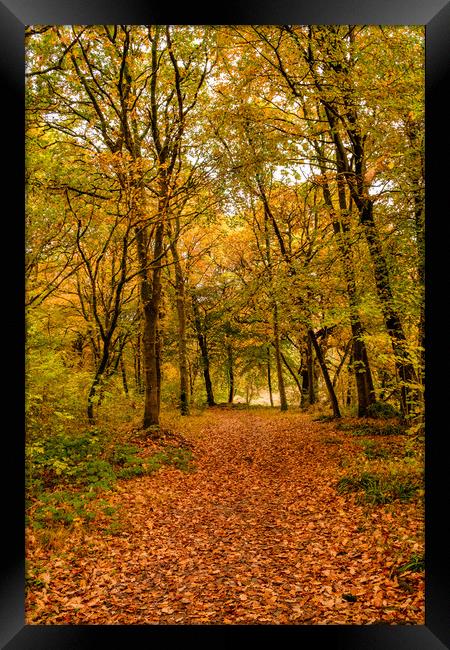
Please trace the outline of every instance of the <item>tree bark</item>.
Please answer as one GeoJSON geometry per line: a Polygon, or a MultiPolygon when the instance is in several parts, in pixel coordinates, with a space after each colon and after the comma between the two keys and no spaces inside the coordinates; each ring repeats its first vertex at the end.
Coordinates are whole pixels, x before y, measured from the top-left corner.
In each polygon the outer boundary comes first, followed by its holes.
{"type": "Polygon", "coordinates": [[[94,399],[97,393],[97,390],[101,382],[103,376],[107,367],[109,359],[109,341],[107,341],[104,346],[102,357],[98,366],[92,383],[88,394],[87,409],[87,417],[90,424],[95,424],[94,409],[94,399]]]}
{"type": "Polygon", "coordinates": [[[159,426],[159,402],[160,380],[158,330],[159,308],[161,293],[161,258],[163,247],[163,224],[161,216],[155,228],[154,251],[154,257],[151,283],[148,277],[147,269],[148,263],[146,247],[145,234],[141,228],[137,229],[136,234],[139,261],[141,266],[141,300],[143,312],[143,368],[145,383],[143,427],[145,429],[154,426],[159,426]]]}
{"type": "Polygon", "coordinates": [[[134,353],[134,362],[135,380],[135,384],[138,392],[141,393],[143,392],[142,378],[141,373],[141,334],[142,333],[138,332],[136,341],[136,345],[134,353]]]}
{"type": "Polygon", "coordinates": [[[271,364],[270,353],[270,349],[268,346],[267,351],[267,377],[269,394],[270,404],[272,408],[274,406],[273,395],[271,376],[271,364]]]}
{"type": "Polygon", "coordinates": [[[127,396],[129,392],[127,378],[125,363],[124,362],[123,357],[121,357],[120,361],[120,365],[122,381],[124,392],[127,396]]]}
{"type": "Polygon", "coordinates": [[[367,198],[360,207],[360,221],[363,226],[374,270],[374,274],[377,291],[386,328],[390,337],[395,359],[396,368],[400,382],[400,405],[402,414],[404,418],[414,411],[414,407],[417,401],[417,389],[413,387],[417,382],[416,373],[407,353],[407,342],[399,316],[393,305],[393,297],[387,264],[381,248],[381,244],[373,217],[373,202],[367,198]]]}
{"type": "MultiPolygon", "coordinates": [[[[355,375],[358,399],[358,417],[363,417],[367,415],[367,410],[376,398],[364,337],[364,330],[359,315],[355,273],[352,252],[348,241],[349,231],[348,217],[349,217],[345,190],[343,184],[342,172],[344,171],[338,153],[336,160],[338,174],[338,197],[341,218],[338,218],[333,204],[331,192],[327,182],[323,182],[322,189],[325,203],[329,210],[335,236],[342,261],[350,310],[350,324],[352,333],[353,359],[353,368],[355,375]]],[[[321,170],[324,176],[326,171],[322,163],[321,170]]]]}
{"type": "Polygon", "coordinates": [[[280,351],[282,361],[293,378],[296,384],[300,394],[300,405],[301,403],[302,391],[302,387],[300,383],[299,379],[287,360],[284,354],[280,351]]]}
{"type": "Polygon", "coordinates": [[[333,413],[333,418],[340,418],[341,416],[340,412],[337,398],[329,374],[322,352],[318,343],[314,332],[312,329],[308,329],[308,335],[310,339],[323,374],[324,379],[329,396],[332,407],[333,413]]]}
{"type": "Polygon", "coordinates": [[[231,344],[227,342],[226,346],[227,356],[227,369],[229,386],[228,401],[229,405],[233,403],[235,387],[234,382],[233,356],[233,352],[231,344]]]}
{"type": "Polygon", "coordinates": [[[278,314],[278,309],[276,303],[274,303],[273,312],[273,330],[274,340],[275,356],[278,384],[278,389],[280,397],[280,411],[288,411],[288,405],[286,395],[284,379],[282,369],[279,331],[278,314]]]}
{"type": "Polygon", "coordinates": [[[300,408],[306,408],[309,403],[309,377],[308,368],[302,364],[300,368],[299,372],[301,379],[301,397],[300,408]]]}
{"type": "Polygon", "coordinates": [[[201,363],[205,385],[208,406],[215,406],[215,402],[210,374],[210,369],[209,358],[206,335],[203,330],[199,311],[197,299],[194,294],[191,295],[194,319],[194,324],[201,355],[201,363]]]}
{"type": "Polygon", "coordinates": [[[313,352],[311,338],[307,333],[306,342],[306,363],[307,367],[308,387],[308,393],[309,405],[314,405],[317,401],[315,386],[315,378],[313,356],[313,352]]]}

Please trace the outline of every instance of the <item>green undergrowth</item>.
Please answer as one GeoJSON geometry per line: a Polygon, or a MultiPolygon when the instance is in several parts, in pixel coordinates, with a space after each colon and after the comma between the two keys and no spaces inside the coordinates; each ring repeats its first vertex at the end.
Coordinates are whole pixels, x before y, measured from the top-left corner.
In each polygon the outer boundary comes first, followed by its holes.
{"type": "Polygon", "coordinates": [[[359,418],[338,423],[334,429],[343,432],[347,443],[346,452],[340,463],[346,472],[338,479],[335,486],[338,493],[343,494],[355,493],[357,502],[375,506],[395,502],[422,501],[424,494],[424,451],[423,438],[411,434],[392,414],[390,410],[383,411],[380,407],[380,412],[387,417],[363,419],[359,418]],[[389,420],[386,415],[392,415],[389,420]]]}
{"type": "Polygon", "coordinates": [[[335,418],[331,415],[330,415],[323,414],[311,419],[313,420],[311,421],[318,422],[332,422],[335,418]]]}
{"type": "Polygon", "coordinates": [[[423,554],[413,553],[408,561],[396,569],[396,573],[400,575],[406,572],[421,572],[425,570],[425,558],[423,554]]]}
{"type": "Polygon", "coordinates": [[[400,413],[397,409],[387,402],[378,401],[369,405],[367,409],[367,416],[372,418],[385,419],[400,417],[400,413]]]}
{"type": "Polygon", "coordinates": [[[26,481],[28,522],[33,528],[42,529],[53,526],[69,526],[81,523],[88,524],[100,518],[109,518],[114,526],[117,510],[104,497],[103,493],[113,488],[117,481],[152,474],[164,466],[172,466],[186,473],[194,469],[192,451],[181,446],[165,445],[148,452],[137,444],[132,444],[123,438],[114,440],[110,434],[95,428],[78,434],[57,433],[31,442],[26,447],[26,481]]]}
{"type": "Polygon", "coordinates": [[[376,473],[364,471],[355,475],[349,475],[341,477],[337,484],[337,490],[340,494],[352,492],[358,493],[358,501],[361,503],[365,502],[373,505],[386,504],[395,501],[409,501],[419,493],[422,492],[422,478],[415,473],[381,472],[376,473]]]}
{"type": "Polygon", "coordinates": [[[387,422],[382,424],[370,422],[363,422],[353,423],[343,422],[336,425],[336,429],[347,432],[354,436],[393,436],[404,435],[406,434],[406,430],[404,426],[395,422],[387,422]]]}
{"type": "Polygon", "coordinates": [[[360,442],[360,445],[366,458],[370,460],[377,459],[385,459],[389,458],[393,455],[391,451],[385,447],[371,440],[364,440],[360,442]]]}

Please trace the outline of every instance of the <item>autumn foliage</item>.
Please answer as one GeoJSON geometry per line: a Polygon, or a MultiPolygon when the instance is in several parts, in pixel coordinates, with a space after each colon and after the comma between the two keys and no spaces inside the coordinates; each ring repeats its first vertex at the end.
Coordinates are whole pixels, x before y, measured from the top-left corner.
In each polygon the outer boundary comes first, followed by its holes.
{"type": "Polygon", "coordinates": [[[422,26],[288,25],[45,25],[26,27],[26,358],[27,620],[33,624],[253,623],[310,624],[423,623],[423,457],[425,400],[424,331],[424,35],[422,26]]]}

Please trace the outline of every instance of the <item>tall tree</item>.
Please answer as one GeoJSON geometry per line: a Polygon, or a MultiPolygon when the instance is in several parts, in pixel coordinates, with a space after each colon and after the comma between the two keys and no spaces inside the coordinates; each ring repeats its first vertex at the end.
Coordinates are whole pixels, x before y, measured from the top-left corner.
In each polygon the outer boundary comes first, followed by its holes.
{"type": "MultiPolygon", "coordinates": [[[[416,381],[416,374],[407,350],[407,342],[401,321],[395,306],[389,270],[383,251],[378,230],[374,217],[374,199],[368,194],[368,173],[365,150],[367,137],[359,118],[354,77],[355,61],[354,28],[350,27],[345,33],[335,28],[325,29],[325,38],[321,29],[315,30],[311,27],[308,34],[308,48],[305,55],[327,119],[335,149],[337,170],[339,179],[346,182],[351,198],[357,209],[372,261],[376,286],[386,327],[391,340],[400,382],[401,406],[402,412],[405,417],[413,410],[417,391],[411,387],[416,381]],[[330,75],[323,75],[323,46],[326,39],[328,46],[328,57],[324,68],[339,77],[341,91],[338,100],[330,97],[329,89],[325,90],[324,83],[330,84],[330,75]],[[348,150],[352,154],[349,162],[348,150]],[[333,57],[329,56],[333,48],[333,57]],[[344,143],[343,134],[347,137],[344,143]]],[[[333,89],[337,89],[337,78],[333,84],[333,89]]]]}

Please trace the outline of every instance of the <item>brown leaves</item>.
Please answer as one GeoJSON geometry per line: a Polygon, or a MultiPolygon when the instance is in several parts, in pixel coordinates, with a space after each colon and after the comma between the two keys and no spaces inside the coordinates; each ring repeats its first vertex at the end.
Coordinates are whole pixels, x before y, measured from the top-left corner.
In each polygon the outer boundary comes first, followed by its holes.
{"type": "MultiPolygon", "coordinates": [[[[394,571],[422,546],[419,514],[406,504],[372,508],[359,506],[351,495],[340,495],[333,489],[338,473],[335,446],[320,444],[321,428],[299,413],[217,411],[198,421],[202,427],[194,431],[193,418],[185,424],[196,443],[197,472],[187,475],[171,467],[166,472],[122,482],[112,496],[116,505],[122,505],[121,529],[115,536],[98,529],[88,534],[74,531],[58,555],[39,546],[38,536],[28,536],[28,561],[36,566],[27,597],[27,623],[99,624],[366,624],[377,621],[392,623],[423,623],[423,575],[409,571],[398,577],[394,571]]],[[[341,445],[345,447],[347,438],[342,434],[341,445]]]]}

